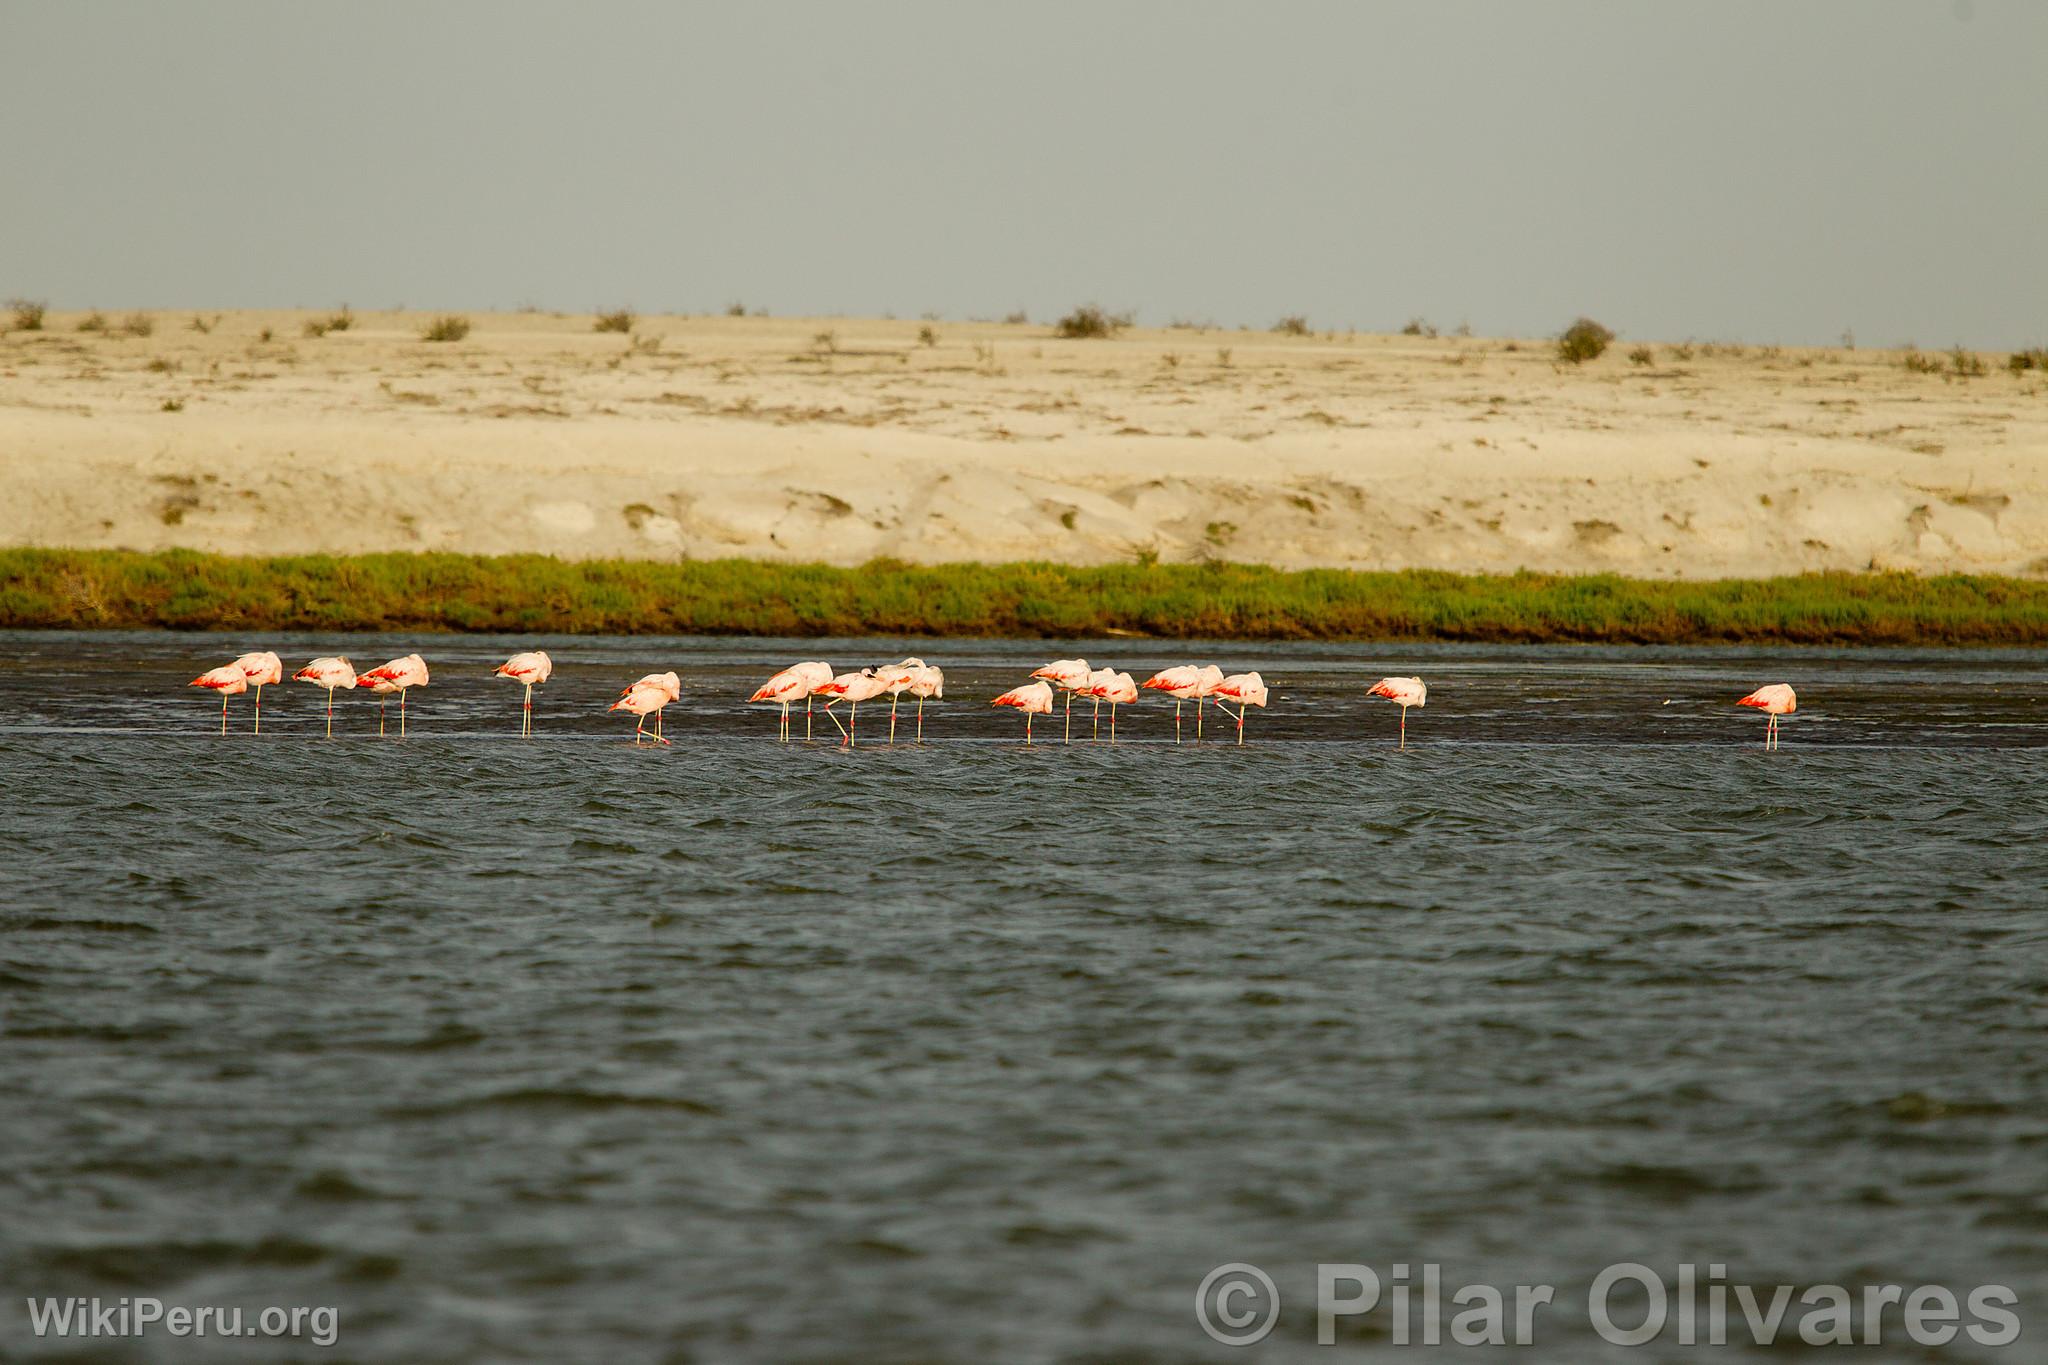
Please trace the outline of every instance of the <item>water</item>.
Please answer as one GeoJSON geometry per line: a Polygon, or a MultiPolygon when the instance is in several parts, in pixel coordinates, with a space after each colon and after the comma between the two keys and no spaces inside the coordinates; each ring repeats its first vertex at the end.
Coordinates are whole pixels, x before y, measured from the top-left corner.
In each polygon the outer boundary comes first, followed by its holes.
{"type": "MultiPolygon", "coordinates": [[[[435,671],[404,742],[378,739],[368,694],[343,697],[325,743],[318,692],[270,688],[260,741],[238,697],[223,741],[212,699],[178,685],[245,641],[149,635],[13,635],[0,642],[0,1285],[0,1356],[32,1353],[23,1295],[156,1295],[173,1304],[338,1305],[343,1358],[421,1360],[1244,1360],[1201,1335],[1194,1286],[1220,1262],[1264,1266],[1287,1302],[1258,1359],[1400,1358],[1385,1312],[1341,1326],[1350,1354],[1315,1348],[1315,1264],[1441,1262],[1446,1283],[1558,1285],[1536,1325],[1539,1359],[1670,1358],[1603,1345],[1587,1325],[1586,1286],[1609,1263],[1725,1262],[1730,1283],[2010,1285],[2029,1336],[2048,1331],[2048,992],[2041,911],[2048,874],[2048,656],[2038,653],[1772,652],[1076,644],[559,640],[531,744],[516,740],[519,689],[485,676],[521,640],[272,639],[290,665],[341,648],[363,665],[421,646],[435,671]],[[1022,748],[1020,718],[985,703],[1043,659],[1072,651],[1143,672],[1191,656],[1264,671],[1275,692],[1245,744],[1173,745],[1169,705],[1148,699],[1108,744],[1022,748]],[[949,671],[923,747],[775,745],[773,713],[738,703],[748,685],[797,657],[873,663],[914,650],[949,671]],[[681,672],[668,749],[635,748],[603,703],[643,671],[681,672]],[[1783,678],[1803,694],[1776,755],[1734,696],[1783,678]],[[1414,671],[1433,687],[1398,753],[1393,709],[1362,694],[1380,673],[1414,671]]],[[[110,1359],[274,1359],[278,1347],[156,1337],[96,1349],[110,1359]]],[[[862,708],[862,741],[885,738],[885,707],[862,708]]]]}

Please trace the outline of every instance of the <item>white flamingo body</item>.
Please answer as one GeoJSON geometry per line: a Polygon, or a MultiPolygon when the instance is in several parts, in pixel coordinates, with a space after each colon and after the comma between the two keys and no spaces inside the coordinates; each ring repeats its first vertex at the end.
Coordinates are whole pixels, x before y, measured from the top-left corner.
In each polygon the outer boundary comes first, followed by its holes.
{"type": "Polygon", "coordinates": [[[671,743],[660,734],[661,712],[667,705],[680,699],[680,685],[678,675],[673,672],[645,676],[622,691],[620,697],[609,707],[609,711],[625,711],[639,718],[635,734],[635,744],[648,740],[665,745],[671,743]],[[645,718],[651,714],[656,718],[656,730],[651,736],[645,732],[645,718]]]}
{"type": "Polygon", "coordinates": [[[306,682],[325,688],[328,695],[327,718],[327,736],[332,737],[333,695],[336,689],[351,689],[356,685],[357,676],[352,665],[345,656],[329,656],[315,659],[293,675],[293,680],[306,682]]]}
{"type": "Polygon", "coordinates": [[[1053,709],[1053,689],[1047,682],[1041,680],[1018,687],[1002,694],[992,700],[991,706],[1014,708],[1024,713],[1027,719],[1027,746],[1032,743],[1031,717],[1038,714],[1050,714],[1053,709]]]}
{"type": "Polygon", "coordinates": [[[1385,677],[1369,689],[1368,695],[1381,696],[1401,706],[1400,747],[1405,748],[1405,722],[1406,712],[1409,707],[1422,707],[1426,704],[1427,689],[1420,677],[1385,677]]]}
{"type": "Polygon", "coordinates": [[[242,654],[231,665],[242,670],[248,684],[255,689],[254,732],[260,734],[262,687],[283,681],[282,663],[275,652],[262,651],[242,654]]]}
{"type": "Polygon", "coordinates": [[[1243,745],[1245,710],[1253,705],[1264,709],[1268,703],[1268,690],[1257,670],[1245,673],[1227,676],[1217,681],[1212,692],[1217,704],[1229,714],[1228,701],[1236,701],[1238,708],[1236,713],[1238,744],[1243,745]]]}
{"type": "Polygon", "coordinates": [[[807,741],[811,738],[810,709],[808,702],[820,685],[830,681],[833,676],[829,663],[806,661],[787,667],[771,677],[748,698],[749,702],[779,704],[782,711],[778,737],[784,742],[789,741],[790,719],[790,706],[799,700],[807,702],[807,741]]]}
{"type": "MultiPolygon", "coordinates": [[[[428,685],[429,671],[422,657],[416,653],[389,662],[357,676],[357,685],[371,688],[383,698],[394,692],[401,696],[401,736],[407,732],[406,694],[412,687],[428,685]]],[[[380,702],[380,735],[384,734],[385,726],[382,706],[380,702]]]]}
{"type": "Polygon", "coordinates": [[[838,718],[831,708],[839,701],[849,702],[849,725],[840,727],[843,737],[843,743],[849,747],[853,744],[859,702],[879,696],[887,689],[876,669],[866,668],[859,671],[839,674],[815,689],[818,695],[826,698],[827,713],[838,727],[838,718]]]}
{"type": "Polygon", "coordinates": [[[1767,714],[1766,749],[1779,748],[1779,717],[1797,712],[1797,696],[1790,684],[1780,683],[1763,686],[1738,701],[1737,705],[1757,709],[1767,714]]]}
{"type": "Polygon", "coordinates": [[[187,685],[209,689],[221,695],[221,733],[225,736],[227,724],[227,697],[245,692],[249,685],[245,672],[236,664],[230,664],[205,671],[187,685]]]}
{"type": "Polygon", "coordinates": [[[522,737],[530,737],[532,733],[532,691],[534,687],[546,682],[552,675],[552,660],[543,650],[517,653],[495,669],[494,676],[507,678],[524,686],[524,696],[522,714],[522,737]]]}
{"type": "Polygon", "coordinates": [[[1066,720],[1065,741],[1071,742],[1071,703],[1074,695],[1087,687],[1092,671],[1086,659],[1056,660],[1034,671],[1030,676],[1043,681],[1067,694],[1065,705],[1066,720]]]}

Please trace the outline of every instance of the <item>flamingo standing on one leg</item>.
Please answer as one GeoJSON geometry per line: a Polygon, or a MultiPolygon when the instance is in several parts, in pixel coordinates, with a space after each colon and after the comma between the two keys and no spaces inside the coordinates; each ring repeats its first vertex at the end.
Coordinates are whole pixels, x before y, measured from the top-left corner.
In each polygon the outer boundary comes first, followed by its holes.
{"type": "Polygon", "coordinates": [[[790,737],[790,706],[798,699],[807,700],[807,742],[810,738],[809,699],[819,684],[830,680],[833,676],[830,666],[822,662],[805,662],[794,665],[775,674],[749,697],[749,703],[767,702],[780,704],[782,711],[779,729],[780,742],[788,742],[790,737]]]}
{"type": "Polygon", "coordinates": [[[1055,660],[1032,673],[1032,678],[1046,681],[1066,693],[1065,709],[1066,721],[1064,742],[1071,742],[1071,704],[1074,694],[1087,686],[1091,670],[1086,659],[1055,660]]]}
{"type": "Polygon", "coordinates": [[[315,659],[293,675],[293,680],[307,682],[325,688],[328,694],[326,735],[331,738],[332,732],[333,700],[335,689],[351,689],[356,685],[357,676],[350,661],[344,656],[330,656],[315,659]]]}
{"type": "Polygon", "coordinates": [[[495,669],[493,676],[507,678],[522,683],[525,689],[521,736],[530,738],[533,732],[531,695],[534,687],[546,682],[552,674],[552,661],[543,651],[530,651],[516,654],[495,669]]]}
{"type": "Polygon", "coordinates": [[[609,711],[626,711],[638,717],[634,741],[637,746],[645,740],[666,745],[672,743],[660,734],[661,712],[668,704],[679,700],[680,691],[679,678],[673,671],[663,674],[647,675],[623,690],[619,698],[609,707],[609,711]],[[656,730],[651,736],[645,732],[645,720],[650,713],[656,718],[656,730]]]}
{"type": "Polygon", "coordinates": [[[1181,743],[1182,705],[1186,700],[1198,698],[1201,670],[1193,665],[1180,665],[1161,670],[1141,685],[1146,689],[1162,691],[1176,700],[1175,721],[1176,742],[1181,743]]]}
{"type": "Polygon", "coordinates": [[[1266,707],[1268,702],[1268,690],[1260,674],[1254,671],[1223,678],[1215,687],[1214,694],[1218,705],[1229,714],[1226,701],[1235,700],[1239,705],[1236,713],[1238,744],[1243,745],[1245,712],[1248,706],[1266,707]]]}
{"type": "Polygon", "coordinates": [[[1077,690],[1077,694],[1092,699],[1093,707],[1091,722],[1091,743],[1099,741],[1100,708],[1106,690],[1114,686],[1116,679],[1120,676],[1113,668],[1091,669],[1083,686],[1077,690]]]}
{"type": "Polygon", "coordinates": [[[243,654],[233,661],[233,666],[242,670],[246,680],[255,690],[254,732],[260,734],[261,706],[263,685],[280,683],[283,677],[281,661],[275,653],[266,651],[243,654]]]}
{"type": "Polygon", "coordinates": [[[826,706],[828,714],[840,728],[845,746],[850,747],[854,744],[858,702],[879,696],[885,689],[882,680],[874,668],[865,668],[859,671],[840,674],[815,689],[821,695],[827,697],[826,706]],[[842,700],[850,703],[849,725],[841,726],[831,706],[842,700]]]}
{"type": "Polygon", "coordinates": [[[1108,701],[1111,706],[1111,740],[1113,745],[1116,741],[1117,705],[1135,703],[1139,697],[1138,687],[1130,674],[1105,670],[1107,676],[1098,683],[1091,683],[1088,694],[1095,699],[1098,707],[1102,701],[1108,701]]]}
{"type": "Polygon", "coordinates": [[[911,689],[926,666],[922,659],[912,657],[894,665],[886,666],[876,671],[891,699],[890,744],[895,742],[898,707],[901,693],[911,689]]]}
{"type": "MultiPolygon", "coordinates": [[[[371,688],[386,699],[392,691],[401,696],[401,737],[407,735],[407,693],[412,687],[429,685],[429,672],[423,658],[415,653],[389,662],[357,676],[357,685],[371,688]]],[[[380,738],[385,732],[384,702],[380,701],[380,738]]]]}
{"type": "Polygon", "coordinates": [[[920,668],[917,678],[912,682],[910,690],[918,699],[917,724],[917,743],[922,745],[922,716],[925,700],[943,700],[944,675],[938,667],[926,665],[920,668]]]}
{"type": "Polygon", "coordinates": [[[1790,684],[1779,683],[1761,687],[1738,701],[1737,705],[1755,708],[1767,714],[1766,748],[1771,751],[1779,747],[1779,717],[1794,713],[1797,708],[1797,696],[1790,684]]]}
{"type": "Polygon", "coordinates": [[[1044,681],[1036,681],[1001,694],[990,703],[996,707],[1013,707],[1026,714],[1027,726],[1027,746],[1032,745],[1031,717],[1037,714],[1050,714],[1052,710],[1052,688],[1044,681]]]}
{"type": "Polygon", "coordinates": [[[1406,711],[1410,706],[1421,707],[1426,704],[1427,687],[1419,677],[1389,677],[1381,680],[1370,689],[1368,695],[1384,697],[1401,706],[1400,748],[1405,749],[1405,723],[1406,711]]]}
{"type": "Polygon", "coordinates": [[[227,734],[227,697],[246,691],[248,686],[247,678],[243,670],[235,663],[207,670],[187,685],[205,688],[218,692],[221,697],[221,735],[227,734]]]}

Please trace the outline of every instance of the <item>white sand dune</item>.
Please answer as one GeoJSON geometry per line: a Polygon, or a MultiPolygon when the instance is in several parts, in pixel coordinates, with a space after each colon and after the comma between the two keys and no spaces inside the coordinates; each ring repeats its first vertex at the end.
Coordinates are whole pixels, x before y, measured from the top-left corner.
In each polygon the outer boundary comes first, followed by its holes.
{"type": "Polygon", "coordinates": [[[1633,365],[1626,340],[1584,368],[1559,367],[1545,342],[1143,329],[1108,340],[1057,340],[1046,326],[936,323],[928,346],[914,321],[642,318],[635,338],[593,332],[589,316],[477,315],[465,341],[423,343],[418,314],[361,313],[347,332],[304,337],[305,312],[220,314],[209,334],[188,329],[189,314],[157,313],[150,337],[76,332],[79,314],[51,314],[44,331],[0,337],[0,544],[273,553],[414,550],[660,558],[733,556],[830,561],[1233,559],[1288,566],[1621,572],[1652,577],[1750,576],[1827,569],[2048,573],[2048,375],[2007,373],[2000,354],[1977,379],[1910,373],[1895,352],[1667,346],[1633,365]]]}

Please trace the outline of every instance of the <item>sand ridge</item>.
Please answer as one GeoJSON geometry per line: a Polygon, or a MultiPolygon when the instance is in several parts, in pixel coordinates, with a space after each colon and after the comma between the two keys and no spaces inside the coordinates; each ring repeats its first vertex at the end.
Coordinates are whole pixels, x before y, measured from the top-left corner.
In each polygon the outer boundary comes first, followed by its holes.
{"type": "Polygon", "coordinates": [[[1299,337],[1211,328],[1130,329],[1109,340],[1060,340],[1047,325],[741,317],[641,317],[631,335],[594,332],[590,315],[478,314],[461,342],[422,342],[423,314],[361,312],[345,332],[302,334],[321,311],[203,313],[154,315],[150,336],[76,331],[81,313],[50,313],[45,330],[0,336],[0,544],[267,553],[417,550],[659,558],[737,556],[829,562],[1047,559],[1075,563],[1216,558],[1299,566],[1614,572],[1654,577],[1753,576],[1827,569],[2048,574],[2048,375],[2007,373],[1998,354],[1980,378],[1914,373],[1895,351],[1654,344],[1650,364],[1631,363],[1626,339],[1585,367],[1559,366],[1544,340],[1337,334],[1299,337]]]}

